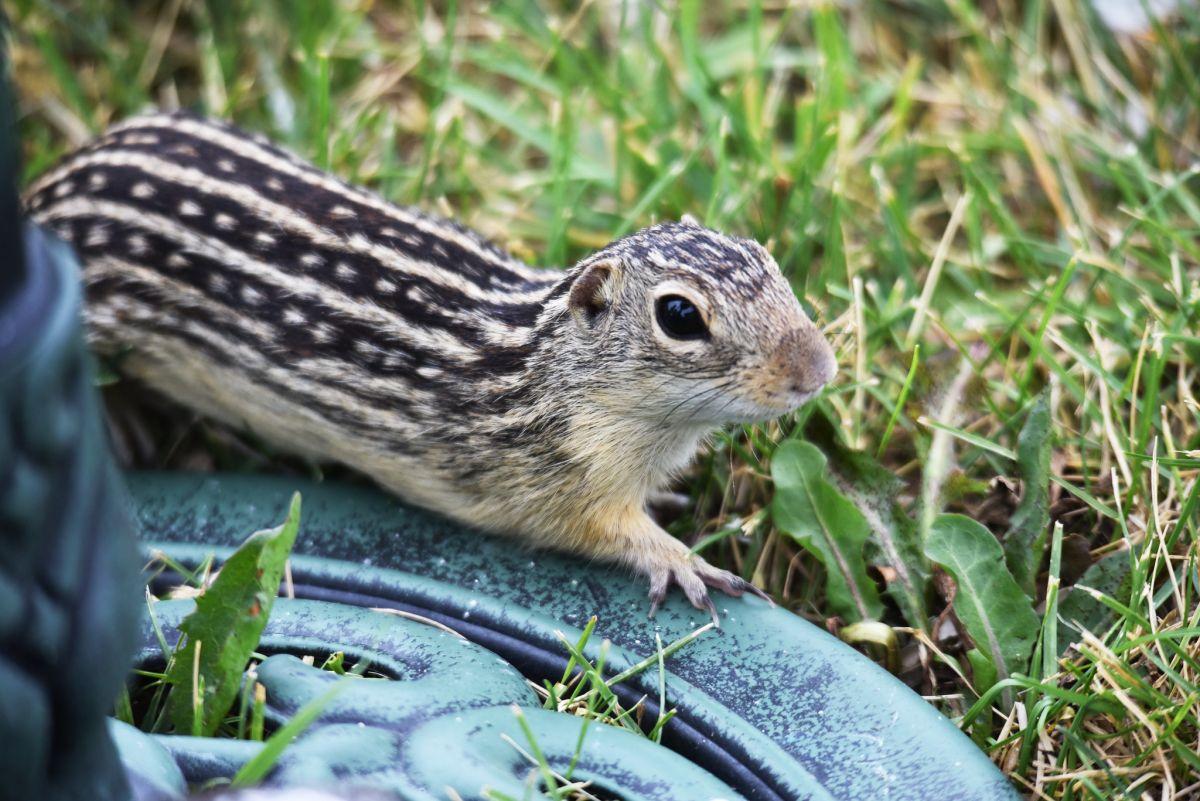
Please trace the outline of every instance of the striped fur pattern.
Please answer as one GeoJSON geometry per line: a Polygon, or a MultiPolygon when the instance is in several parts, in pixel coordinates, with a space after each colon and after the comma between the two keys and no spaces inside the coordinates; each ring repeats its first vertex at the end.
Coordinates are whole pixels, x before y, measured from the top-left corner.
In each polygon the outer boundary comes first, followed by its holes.
{"type": "Polygon", "coordinates": [[[456,223],[388,203],[228,125],[174,112],[134,118],[79,150],[36,182],[25,198],[29,216],[73,244],[83,261],[88,334],[96,351],[123,354],[121,368],[183,405],[257,434],[287,450],[356,467],[402,497],[475,526],[593,557],[620,560],[649,576],[655,603],[676,582],[696,605],[711,609],[707,586],[738,594],[749,588],[740,579],[706,564],[654,524],[644,510],[646,498],[686,464],[705,435],[722,423],[769,418],[795,408],[829,380],[835,368],[831,350],[801,309],[770,255],[756,243],[722,235],[688,220],[656,226],[617,241],[566,271],[535,270],[456,223]],[[655,319],[655,305],[664,295],[684,296],[702,312],[709,335],[696,341],[671,338],[655,319]]]}

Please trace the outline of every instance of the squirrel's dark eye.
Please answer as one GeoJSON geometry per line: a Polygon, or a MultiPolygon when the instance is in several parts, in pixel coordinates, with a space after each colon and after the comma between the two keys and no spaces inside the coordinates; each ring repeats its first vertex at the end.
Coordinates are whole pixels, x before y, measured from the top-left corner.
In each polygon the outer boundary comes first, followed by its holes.
{"type": "Polygon", "coordinates": [[[666,334],[677,339],[698,339],[706,336],[708,331],[702,316],[696,306],[690,301],[678,295],[669,295],[658,299],[656,309],[658,323],[666,334]]]}

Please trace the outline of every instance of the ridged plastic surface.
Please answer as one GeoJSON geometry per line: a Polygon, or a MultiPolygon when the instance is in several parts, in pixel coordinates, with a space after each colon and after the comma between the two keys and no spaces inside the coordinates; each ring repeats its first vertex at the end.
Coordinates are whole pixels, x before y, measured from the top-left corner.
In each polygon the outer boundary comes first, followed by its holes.
{"type": "MultiPolygon", "coordinates": [[[[144,543],[193,564],[214,550],[220,558],[252,531],[280,521],[292,490],[304,495],[304,515],[292,562],[296,596],[356,606],[404,608],[444,623],[499,656],[528,677],[551,676],[562,671],[567,654],[554,632],[575,639],[591,614],[600,617],[591,650],[606,638],[614,644],[608,662],[617,671],[655,652],[655,634],[666,644],[705,624],[706,616],[675,595],[651,621],[642,580],[610,568],[523,549],[513,541],[486,536],[401,504],[382,493],[360,487],[257,476],[142,474],[130,478],[144,543]]],[[[1018,797],[984,754],[949,721],[885,671],[817,627],[760,600],[719,597],[722,630],[709,632],[670,657],[666,666],[667,706],[679,708],[663,743],[743,797],[750,799],[937,799],[983,801],[1018,797]]],[[[471,776],[473,751],[440,747],[434,730],[452,736],[454,725],[425,729],[421,741],[428,760],[444,756],[450,769],[471,776]]],[[[646,695],[650,720],[657,715],[658,673],[652,669],[616,688],[627,705],[646,695]]],[[[329,651],[342,647],[342,626],[331,622],[321,628],[329,651]]],[[[500,726],[503,710],[478,726],[500,726]]],[[[495,747],[497,737],[480,734],[478,742],[495,747]]],[[[691,797],[664,790],[657,798],[691,797]]]]}

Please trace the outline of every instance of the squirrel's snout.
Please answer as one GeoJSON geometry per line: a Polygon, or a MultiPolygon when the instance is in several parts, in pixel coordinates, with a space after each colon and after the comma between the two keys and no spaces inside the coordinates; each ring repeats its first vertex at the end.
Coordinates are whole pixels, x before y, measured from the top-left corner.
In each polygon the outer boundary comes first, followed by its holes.
{"type": "Polygon", "coordinates": [[[784,334],[776,349],[773,360],[780,369],[780,374],[788,377],[789,385],[786,389],[795,394],[810,395],[818,391],[833,379],[837,371],[836,355],[817,327],[810,323],[784,334]]]}

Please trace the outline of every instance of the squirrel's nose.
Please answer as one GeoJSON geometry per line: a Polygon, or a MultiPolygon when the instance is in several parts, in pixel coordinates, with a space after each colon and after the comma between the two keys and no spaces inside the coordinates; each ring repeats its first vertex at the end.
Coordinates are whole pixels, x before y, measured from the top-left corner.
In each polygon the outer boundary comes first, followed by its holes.
{"type": "Polygon", "coordinates": [[[789,332],[782,337],[775,351],[775,362],[790,379],[790,390],[796,393],[805,394],[813,393],[819,390],[833,379],[837,371],[836,355],[817,327],[810,322],[789,332]]]}

